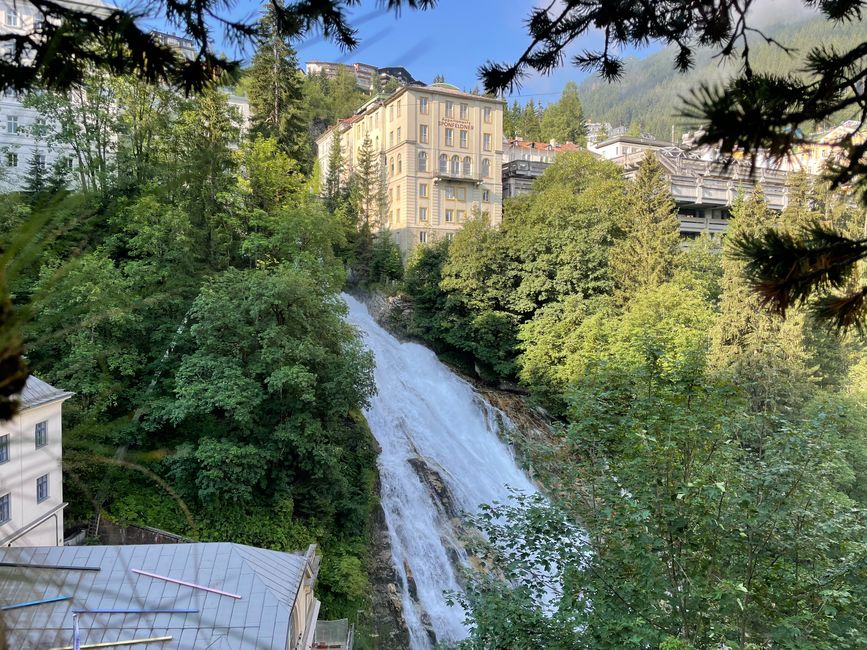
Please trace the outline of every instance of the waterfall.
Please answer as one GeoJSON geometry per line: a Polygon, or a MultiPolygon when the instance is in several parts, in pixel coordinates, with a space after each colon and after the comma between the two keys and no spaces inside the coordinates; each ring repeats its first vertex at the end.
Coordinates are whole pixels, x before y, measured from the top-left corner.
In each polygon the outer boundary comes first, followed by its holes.
{"type": "Polygon", "coordinates": [[[465,637],[464,613],[459,606],[448,606],[444,592],[461,590],[457,565],[465,564],[467,559],[457,540],[461,512],[476,513],[480,504],[510,500],[507,487],[524,492],[535,492],[533,485],[518,466],[508,447],[498,438],[496,411],[465,382],[443,365],[429,349],[417,344],[400,342],[376,323],[362,303],[344,294],[349,310],[348,320],[359,329],[376,360],[375,379],[378,391],[365,414],[371,430],[382,449],[378,462],[381,480],[381,500],[392,548],[394,567],[402,583],[401,599],[413,650],[431,649],[435,641],[452,643],[465,637]]]}

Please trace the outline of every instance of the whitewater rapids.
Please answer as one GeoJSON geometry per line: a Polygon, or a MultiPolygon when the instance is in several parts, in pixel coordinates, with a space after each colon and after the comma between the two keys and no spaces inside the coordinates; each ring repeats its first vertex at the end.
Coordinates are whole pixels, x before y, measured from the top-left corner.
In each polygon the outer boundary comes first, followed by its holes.
{"type": "Polygon", "coordinates": [[[510,489],[533,494],[536,490],[497,433],[497,412],[465,382],[442,364],[430,350],[418,344],[401,342],[377,324],[362,303],[346,294],[343,298],[349,307],[348,321],[359,329],[376,362],[375,377],[377,392],[365,414],[370,427],[382,450],[378,461],[381,483],[381,500],[390,539],[395,569],[402,582],[401,597],[412,650],[427,650],[433,647],[432,632],[438,642],[454,642],[467,637],[462,608],[447,605],[445,593],[461,591],[456,564],[467,563],[456,535],[454,510],[476,513],[480,504],[510,501],[510,489]]]}

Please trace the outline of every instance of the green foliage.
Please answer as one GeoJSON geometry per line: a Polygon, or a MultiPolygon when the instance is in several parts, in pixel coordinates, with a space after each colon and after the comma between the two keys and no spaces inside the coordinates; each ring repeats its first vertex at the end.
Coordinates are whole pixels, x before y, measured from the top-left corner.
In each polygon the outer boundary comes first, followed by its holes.
{"type": "Polygon", "coordinates": [[[548,105],[543,111],[541,121],[541,139],[547,142],[553,140],[560,142],[584,143],[586,134],[585,118],[581,102],[579,98],[578,85],[571,81],[566,84],[558,102],[548,105]]]}
{"type": "Polygon", "coordinates": [[[676,207],[670,189],[670,183],[661,165],[654,155],[647,153],[629,190],[629,208],[624,226],[625,236],[613,248],[611,256],[611,274],[618,294],[626,301],[632,296],[660,285],[673,275],[680,248],[679,224],[676,207]]]}
{"type": "Polygon", "coordinates": [[[295,53],[288,38],[279,30],[275,10],[271,7],[260,20],[257,48],[247,73],[247,87],[252,115],[253,128],[264,136],[272,138],[278,143],[281,149],[306,169],[311,161],[310,145],[303,105],[302,76],[299,70],[295,53]]]}

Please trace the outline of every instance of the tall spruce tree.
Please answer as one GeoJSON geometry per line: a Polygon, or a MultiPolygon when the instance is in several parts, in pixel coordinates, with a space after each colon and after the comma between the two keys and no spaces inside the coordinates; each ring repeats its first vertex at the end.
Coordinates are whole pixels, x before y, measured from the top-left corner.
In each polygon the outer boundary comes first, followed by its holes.
{"type": "Polygon", "coordinates": [[[669,181],[659,161],[652,153],[647,153],[629,190],[628,212],[624,229],[626,234],[612,249],[610,260],[611,274],[615,284],[615,292],[625,301],[645,291],[659,286],[671,278],[679,251],[679,225],[675,203],[671,194],[669,181]]]}
{"type": "Polygon", "coordinates": [[[522,110],[517,100],[514,100],[511,107],[507,107],[504,111],[504,119],[503,132],[505,137],[511,139],[517,137],[523,137],[523,131],[521,121],[522,110]]]}
{"type": "Polygon", "coordinates": [[[327,173],[325,181],[325,199],[327,207],[331,211],[335,210],[341,195],[341,176],[344,168],[340,134],[336,128],[332,138],[331,147],[329,151],[327,173]]]}
{"type": "Polygon", "coordinates": [[[276,27],[273,9],[269,9],[261,21],[257,47],[249,71],[249,100],[252,113],[253,128],[267,137],[273,137],[291,157],[306,167],[310,161],[310,147],[308,131],[304,118],[302,76],[298,68],[296,54],[290,43],[276,27]]]}
{"type": "Polygon", "coordinates": [[[46,189],[47,183],[45,163],[35,149],[28,160],[28,165],[26,174],[24,180],[24,188],[27,193],[33,196],[39,195],[46,189]]]}
{"type": "Polygon", "coordinates": [[[817,379],[810,364],[805,335],[805,319],[803,313],[793,312],[784,320],[768,312],[759,296],[752,291],[745,273],[745,261],[734,254],[734,244],[740,237],[753,235],[774,224],[775,216],[768,206],[759,187],[751,196],[736,199],[724,249],[722,287],[719,316],[712,331],[710,359],[713,367],[728,374],[746,392],[753,412],[768,415],[788,413],[808,396],[817,379]]]}
{"type": "Polygon", "coordinates": [[[379,226],[384,208],[384,187],[381,167],[377,154],[369,137],[365,138],[359,150],[353,180],[356,212],[359,217],[360,229],[367,229],[370,233],[379,226]]]}
{"type": "Polygon", "coordinates": [[[542,115],[541,122],[542,140],[547,141],[554,140],[561,143],[567,142],[582,143],[586,141],[586,133],[585,118],[578,93],[578,85],[571,81],[565,85],[559,101],[546,107],[542,115]]]}
{"type": "Polygon", "coordinates": [[[531,99],[525,106],[521,115],[521,129],[523,138],[530,141],[538,141],[542,138],[541,129],[541,121],[534,100],[531,99]]]}

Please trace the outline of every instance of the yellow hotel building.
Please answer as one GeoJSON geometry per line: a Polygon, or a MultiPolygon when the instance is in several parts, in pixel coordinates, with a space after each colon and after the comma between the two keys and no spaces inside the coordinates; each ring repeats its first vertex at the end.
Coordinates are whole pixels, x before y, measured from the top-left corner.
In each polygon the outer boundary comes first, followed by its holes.
{"type": "Polygon", "coordinates": [[[429,86],[405,86],[386,98],[375,98],[360,108],[354,116],[340,122],[317,138],[318,157],[322,179],[327,176],[329,154],[336,128],[340,134],[344,163],[344,176],[349,178],[358,160],[358,153],[366,137],[370,138],[373,148],[379,153],[387,198],[384,218],[379,226],[390,230],[404,254],[417,244],[452,237],[475,212],[487,213],[492,225],[500,224],[502,217],[502,182],[501,178],[504,102],[498,99],[465,93],[448,84],[434,84],[429,86]]]}

